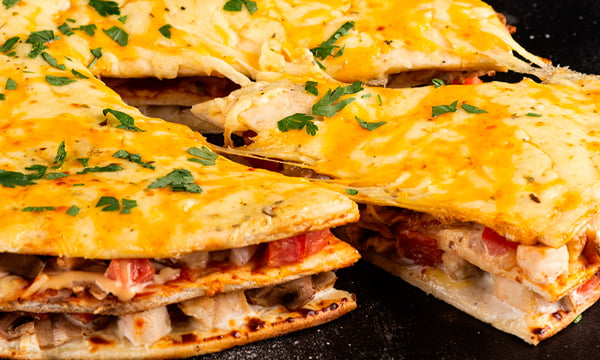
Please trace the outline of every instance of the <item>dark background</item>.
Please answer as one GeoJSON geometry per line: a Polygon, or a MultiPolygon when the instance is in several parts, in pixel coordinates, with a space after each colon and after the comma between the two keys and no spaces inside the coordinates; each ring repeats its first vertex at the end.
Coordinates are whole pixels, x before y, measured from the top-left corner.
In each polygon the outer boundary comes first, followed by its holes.
{"type": "MultiPolygon", "coordinates": [[[[444,359],[448,360],[489,359],[600,359],[600,303],[587,310],[578,324],[573,324],[557,335],[534,347],[511,335],[506,334],[482,323],[369,264],[359,262],[355,267],[338,271],[338,288],[353,291],[357,296],[359,308],[336,321],[314,328],[197,358],[202,360],[249,359],[353,359],[444,359]]],[[[600,74],[600,0],[577,1],[549,0],[545,1],[497,0],[489,2],[496,10],[505,14],[510,24],[517,27],[516,40],[532,53],[552,60],[555,65],[567,66],[581,72],[600,74]]]]}

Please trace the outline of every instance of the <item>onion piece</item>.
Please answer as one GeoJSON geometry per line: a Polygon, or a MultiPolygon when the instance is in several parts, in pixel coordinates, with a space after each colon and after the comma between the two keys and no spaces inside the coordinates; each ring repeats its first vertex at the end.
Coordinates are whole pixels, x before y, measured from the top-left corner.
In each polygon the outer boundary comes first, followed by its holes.
{"type": "Polygon", "coordinates": [[[229,259],[234,265],[238,266],[242,266],[248,263],[252,257],[255,253],[259,245],[250,245],[244,247],[231,249],[229,259]]]}

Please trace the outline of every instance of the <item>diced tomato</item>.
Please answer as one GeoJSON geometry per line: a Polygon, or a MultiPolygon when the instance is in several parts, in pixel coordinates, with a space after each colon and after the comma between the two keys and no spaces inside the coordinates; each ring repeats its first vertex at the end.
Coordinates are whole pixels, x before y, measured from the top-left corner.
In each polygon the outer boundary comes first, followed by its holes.
{"type": "Polygon", "coordinates": [[[265,263],[269,266],[276,266],[301,262],[306,257],[315,254],[324,248],[328,243],[328,239],[330,235],[329,229],[316,231],[271,242],[267,244],[267,248],[265,254],[265,263]]]}
{"type": "Polygon", "coordinates": [[[472,77],[464,79],[461,81],[457,79],[455,80],[453,80],[453,84],[462,84],[469,85],[478,84],[482,84],[483,82],[479,77],[475,76],[476,77],[472,77]]]}
{"type": "Polygon", "coordinates": [[[147,283],[153,280],[155,272],[154,268],[148,259],[113,259],[110,263],[104,274],[104,276],[116,282],[123,288],[130,288],[136,285],[147,283]]]}
{"type": "Polygon", "coordinates": [[[514,250],[518,247],[518,243],[508,241],[508,240],[491,229],[487,227],[485,227],[482,233],[482,238],[487,249],[488,254],[495,256],[502,255],[510,251],[514,250]]]}
{"type": "Polygon", "coordinates": [[[597,291],[600,284],[600,275],[596,275],[579,287],[576,291],[579,295],[585,296],[591,294],[589,293],[593,292],[597,291]]]}
{"type": "Polygon", "coordinates": [[[401,230],[396,232],[396,244],[395,244],[398,255],[403,256],[414,261],[419,265],[434,266],[442,262],[442,250],[438,248],[436,240],[420,232],[408,230],[401,230]]]}

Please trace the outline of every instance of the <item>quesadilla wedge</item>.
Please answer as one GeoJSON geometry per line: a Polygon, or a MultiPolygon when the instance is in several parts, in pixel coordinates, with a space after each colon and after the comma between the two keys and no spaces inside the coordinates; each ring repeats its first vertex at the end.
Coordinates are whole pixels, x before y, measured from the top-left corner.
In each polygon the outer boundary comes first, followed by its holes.
{"type": "Polygon", "coordinates": [[[222,83],[221,91],[227,91],[232,84],[245,85],[266,71],[299,75],[327,76],[343,82],[359,81],[378,85],[399,86],[427,83],[433,78],[443,78],[448,82],[501,71],[529,72],[529,63],[544,67],[544,61],[528,52],[513,40],[501,16],[485,3],[477,0],[460,1],[440,0],[401,1],[339,0],[325,2],[313,0],[294,1],[272,0],[239,3],[240,8],[225,0],[189,1],[93,1],[77,0],[66,3],[61,1],[19,2],[12,6],[0,9],[0,16],[5,22],[0,31],[0,38],[7,39],[21,33],[24,26],[31,31],[50,30],[75,47],[95,75],[104,78],[131,105],[140,106],[144,113],[179,122],[188,122],[201,132],[214,132],[214,128],[196,121],[188,113],[189,101],[207,94],[205,84],[187,77],[223,77],[231,80],[231,84],[222,83]],[[155,79],[171,79],[159,87],[178,91],[177,96],[156,96],[155,79]],[[146,80],[116,81],[111,78],[146,80]],[[522,56],[527,61],[520,60],[513,52],[522,56]]]}
{"type": "Polygon", "coordinates": [[[542,84],[527,79],[515,84],[495,82],[472,85],[440,85],[406,89],[367,88],[358,82],[350,85],[288,77],[254,84],[236,91],[229,96],[193,106],[192,112],[225,129],[226,148],[221,151],[235,156],[281,163],[280,171],[293,175],[312,177],[314,182],[339,191],[361,204],[361,220],[345,227],[343,236],[362,250],[367,259],[478,318],[535,345],[563,328],[599,298],[598,214],[600,207],[600,174],[598,166],[600,79],[557,69],[555,75],[543,74],[549,80],[542,84]],[[233,133],[245,137],[245,145],[234,148],[230,139],[233,133]]]}
{"type": "Polygon", "coordinates": [[[0,357],[28,359],[55,358],[103,359],[124,358],[172,358],[207,353],[312,326],[337,318],[356,307],[353,294],[334,288],[335,270],[353,264],[359,257],[357,251],[331,234],[329,229],[358,219],[356,204],[340,194],[315,186],[304,179],[295,179],[237,164],[215,154],[201,135],[184,126],[146,117],[125,103],[89,71],[81,55],[61,39],[5,42],[5,54],[0,55],[1,111],[0,226],[0,357]]]}

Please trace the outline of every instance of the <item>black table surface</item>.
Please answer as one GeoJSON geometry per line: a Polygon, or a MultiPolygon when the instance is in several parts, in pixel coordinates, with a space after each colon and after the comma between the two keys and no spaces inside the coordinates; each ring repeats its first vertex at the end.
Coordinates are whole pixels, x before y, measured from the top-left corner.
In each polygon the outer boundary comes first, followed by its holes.
{"type": "MultiPolygon", "coordinates": [[[[354,267],[338,271],[338,288],[355,292],[359,305],[358,309],[335,321],[310,329],[196,358],[200,360],[251,359],[353,359],[443,359],[447,360],[490,359],[600,359],[600,303],[587,310],[579,323],[571,325],[560,333],[536,346],[529,345],[514,336],[503,333],[475,319],[367,263],[360,262],[354,267]]],[[[507,0],[489,0],[489,4],[507,16],[508,22],[517,27],[516,40],[532,53],[550,59],[556,65],[567,66],[580,72],[600,74],[600,0],[547,1],[507,0]]]]}

